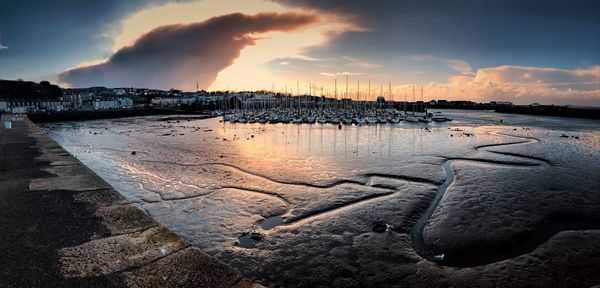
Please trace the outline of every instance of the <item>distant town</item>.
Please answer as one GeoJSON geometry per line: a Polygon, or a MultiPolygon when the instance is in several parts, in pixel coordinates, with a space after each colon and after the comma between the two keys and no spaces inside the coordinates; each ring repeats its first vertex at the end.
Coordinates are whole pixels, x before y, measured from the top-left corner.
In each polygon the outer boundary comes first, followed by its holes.
{"type": "Polygon", "coordinates": [[[533,104],[527,105],[516,105],[510,102],[494,101],[483,103],[468,101],[453,101],[441,99],[426,101],[392,101],[382,96],[373,95],[373,100],[336,97],[329,97],[317,95],[297,95],[268,91],[207,91],[185,92],[173,89],[167,91],[163,90],[142,88],[111,88],[101,87],[79,88],[61,88],[46,81],[38,82],[0,80],[0,112],[16,114],[57,113],[103,111],[119,111],[153,109],[202,113],[213,111],[256,109],[268,109],[278,105],[296,105],[309,108],[331,107],[331,105],[366,105],[375,109],[400,109],[424,112],[429,108],[450,109],[494,110],[498,112],[564,116],[590,118],[600,118],[600,109],[592,107],[577,107],[533,104]]]}

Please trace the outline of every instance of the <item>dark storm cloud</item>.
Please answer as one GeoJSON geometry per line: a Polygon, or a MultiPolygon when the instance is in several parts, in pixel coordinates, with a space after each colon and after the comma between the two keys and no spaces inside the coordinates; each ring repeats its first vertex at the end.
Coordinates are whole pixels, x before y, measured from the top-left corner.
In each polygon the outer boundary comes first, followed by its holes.
{"type": "Polygon", "coordinates": [[[0,32],[2,36],[2,44],[11,48],[0,50],[0,78],[6,78],[13,79],[19,77],[30,79],[37,79],[44,75],[54,74],[58,69],[63,69],[86,60],[95,59],[104,54],[112,48],[112,33],[118,33],[119,26],[114,24],[128,15],[152,5],[157,5],[174,2],[188,2],[180,0],[64,0],[42,1],[20,0],[0,0],[0,32]]]}
{"type": "Polygon", "coordinates": [[[187,2],[189,1],[157,0],[130,0],[126,1],[118,0],[82,0],[25,1],[0,0],[0,30],[7,41],[11,41],[15,49],[36,49],[35,45],[30,44],[36,39],[38,44],[42,43],[46,46],[52,46],[78,45],[74,40],[67,43],[60,41],[74,35],[82,37],[95,37],[115,21],[131,13],[153,5],[174,2],[187,2]]]}
{"type": "Polygon", "coordinates": [[[197,23],[164,26],[155,29],[139,38],[132,46],[124,47],[111,56],[107,62],[102,64],[74,69],[64,72],[59,75],[61,81],[79,87],[99,85],[114,87],[149,87],[166,89],[171,88],[194,87],[197,80],[201,88],[207,88],[214,80],[220,71],[233,63],[244,47],[254,44],[255,40],[250,34],[272,31],[288,31],[300,28],[317,21],[316,17],[311,14],[283,13],[263,13],[252,16],[237,13],[216,17],[197,23]]]}
{"type": "Polygon", "coordinates": [[[600,1],[591,0],[571,1],[547,0],[518,0],[496,1],[462,0],[450,1],[396,0],[369,1],[359,0],[329,1],[313,0],[274,0],[289,6],[311,9],[346,16],[371,31],[364,32],[351,32],[343,34],[330,46],[325,49],[316,49],[310,52],[316,57],[323,57],[334,54],[341,54],[366,57],[389,56],[408,54],[428,54],[453,59],[467,59],[475,66],[513,64],[575,66],[584,61],[598,63],[600,57],[597,51],[600,46],[600,1]]]}

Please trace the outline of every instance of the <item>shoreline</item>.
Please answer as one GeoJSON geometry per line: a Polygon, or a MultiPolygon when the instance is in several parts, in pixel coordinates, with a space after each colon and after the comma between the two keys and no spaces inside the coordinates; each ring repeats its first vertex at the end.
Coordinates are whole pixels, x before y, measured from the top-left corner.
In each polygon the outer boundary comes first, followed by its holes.
{"type": "Polygon", "coordinates": [[[581,107],[551,106],[547,105],[539,106],[525,106],[521,105],[517,106],[499,106],[483,105],[475,106],[441,105],[436,105],[427,107],[428,110],[441,110],[439,109],[455,110],[492,111],[496,113],[500,113],[521,115],[538,116],[559,117],[581,119],[600,119],[600,108],[596,109],[592,108],[581,107]]]}
{"type": "Polygon", "coordinates": [[[140,109],[134,108],[132,109],[97,110],[83,111],[44,112],[37,112],[28,114],[29,119],[35,123],[52,122],[78,121],[93,120],[110,119],[134,117],[158,115],[170,116],[175,115],[187,115],[199,119],[211,118],[216,116],[208,115],[200,111],[192,111],[172,109],[150,108],[144,108],[140,109]]]}
{"type": "MultiPolygon", "coordinates": [[[[0,196],[4,199],[0,204],[0,229],[7,232],[0,235],[1,258],[0,287],[30,287],[34,286],[55,287],[180,287],[261,287],[223,263],[190,244],[152,219],[115,190],[107,183],[40,130],[38,126],[25,117],[12,121],[12,129],[0,128],[0,196]]],[[[13,116],[2,115],[2,121],[11,120],[13,116]]]]}

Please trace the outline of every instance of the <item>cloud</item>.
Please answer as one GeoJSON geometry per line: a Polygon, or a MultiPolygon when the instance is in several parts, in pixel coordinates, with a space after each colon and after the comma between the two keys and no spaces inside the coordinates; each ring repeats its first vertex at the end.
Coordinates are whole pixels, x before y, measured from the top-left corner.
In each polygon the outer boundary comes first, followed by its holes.
{"type": "Polygon", "coordinates": [[[0,50],[4,50],[9,48],[9,47],[2,44],[2,35],[0,32],[0,50]]]}
{"type": "Polygon", "coordinates": [[[463,75],[471,76],[474,75],[473,69],[470,64],[464,61],[458,60],[445,60],[447,66],[458,72],[463,75]]]}
{"type": "Polygon", "coordinates": [[[366,69],[374,68],[378,68],[382,66],[382,65],[364,60],[359,59],[350,57],[348,56],[343,56],[342,58],[350,62],[346,64],[346,66],[353,67],[368,68],[366,69]]]}
{"type": "Polygon", "coordinates": [[[314,24],[319,20],[314,14],[304,13],[261,13],[252,16],[237,13],[211,18],[203,22],[163,26],[155,29],[137,39],[132,45],[121,48],[108,58],[106,62],[90,66],[71,69],[59,74],[60,81],[78,87],[102,85],[112,87],[147,87],[167,89],[172,88],[193,88],[197,80],[201,88],[209,87],[220,71],[229,66],[239,57],[241,50],[257,41],[254,34],[276,31],[288,32],[314,24]]]}
{"type": "Polygon", "coordinates": [[[594,106],[600,106],[600,66],[595,66],[585,69],[564,69],[540,67],[512,66],[497,66],[478,69],[474,76],[459,75],[451,77],[447,84],[432,82],[425,87],[429,99],[471,99],[475,101],[509,101],[519,104],[529,104],[535,102],[550,104],[572,104],[594,106]]]}
{"type": "Polygon", "coordinates": [[[290,65],[290,62],[284,61],[280,62],[279,61],[279,65],[290,65]]]}
{"type": "Polygon", "coordinates": [[[523,84],[524,85],[543,85],[558,88],[566,86],[586,90],[593,89],[597,89],[600,84],[600,66],[592,67],[588,69],[577,69],[573,70],[553,68],[539,67],[510,66],[506,65],[492,68],[485,68],[479,69],[474,81],[485,82],[511,83],[515,85],[523,84]]]}
{"type": "Polygon", "coordinates": [[[320,75],[328,77],[345,76],[357,76],[364,75],[364,73],[350,72],[339,72],[335,73],[321,72],[320,75]]]}
{"type": "Polygon", "coordinates": [[[461,60],[451,59],[447,59],[440,57],[436,57],[431,55],[421,54],[412,54],[404,57],[404,58],[410,60],[418,62],[429,62],[438,63],[442,64],[447,67],[450,68],[456,72],[458,72],[462,75],[470,76],[474,76],[473,68],[468,62],[461,60]]]}
{"type": "Polygon", "coordinates": [[[286,58],[295,59],[301,60],[303,61],[316,62],[323,61],[320,59],[303,55],[292,55],[286,58]]]}
{"type": "Polygon", "coordinates": [[[329,47],[346,56],[349,51],[358,51],[366,47],[376,47],[379,54],[383,53],[396,54],[400,52],[413,53],[425,53],[450,57],[459,53],[468,54],[485,52],[487,57],[517,52],[524,52],[544,59],[544,54],[558,51],[572,54],[573,60],[583,56],[597,58],[598,37],[590,37],[599,33],[597,12],[600,8],[599,2],[592,0],[581,0],[575,5],[567,1],[546,1],[542,6],[535,0],[480,1],[476,0],[444,1],[401,0],[381,0],[375,5],[369,1],[359,0],[272,0],[291,7],[318,11],[322,13],[340,15],[352,19],[356,24],[366,28],[364,33],[346,33],[335,46],[329,47]]]}

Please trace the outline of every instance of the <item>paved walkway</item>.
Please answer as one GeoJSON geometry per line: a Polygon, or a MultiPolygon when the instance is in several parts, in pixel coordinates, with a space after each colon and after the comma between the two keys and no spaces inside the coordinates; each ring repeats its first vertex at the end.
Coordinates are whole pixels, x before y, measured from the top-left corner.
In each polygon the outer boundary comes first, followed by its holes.
{"type": "Polygon", "coordinates": [[[2,115],[0,125],[0,287],[237,287],[258,287],[229,267],[201,251],[157,223],[115,191],[105,182],[47,136],[34,124],[26,118],[14,119],[11,129],[4,129],[4,122],[15,116],[2,115]]]}

